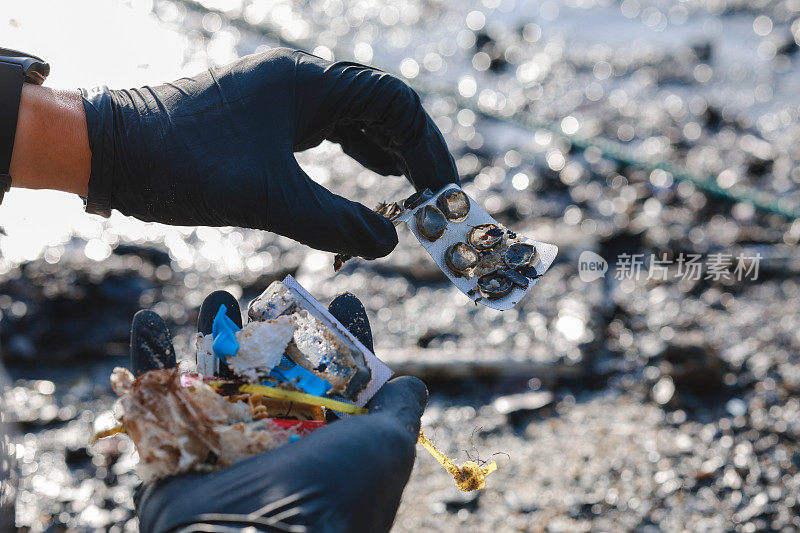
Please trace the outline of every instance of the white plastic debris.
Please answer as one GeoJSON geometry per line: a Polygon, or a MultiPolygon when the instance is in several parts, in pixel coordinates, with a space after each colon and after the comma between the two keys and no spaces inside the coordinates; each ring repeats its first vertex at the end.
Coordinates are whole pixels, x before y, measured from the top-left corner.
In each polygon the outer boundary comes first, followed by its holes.
{"type": "Polygon", "coordinates": [[[219,359],[214,355],[213,348],[213,339],[211,334],[205,335],[198,333],[196,337],[196,355],[197,371],[206,376],[216,376],[219,372],[219,359]]]}

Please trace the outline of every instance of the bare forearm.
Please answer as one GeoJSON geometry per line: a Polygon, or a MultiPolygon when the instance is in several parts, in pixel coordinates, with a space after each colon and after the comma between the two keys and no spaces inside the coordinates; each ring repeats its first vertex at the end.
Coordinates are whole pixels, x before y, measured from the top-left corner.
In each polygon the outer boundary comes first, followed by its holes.
{"type": "Polygon", "coordinates": [[[89,145],[86,120],[80,91],[57,90],[25,83],[22,94],[10,171],[13,182],[11,186],[35,189],[53,189],[86,196],[91,166],[91,153],[89,145]]]}

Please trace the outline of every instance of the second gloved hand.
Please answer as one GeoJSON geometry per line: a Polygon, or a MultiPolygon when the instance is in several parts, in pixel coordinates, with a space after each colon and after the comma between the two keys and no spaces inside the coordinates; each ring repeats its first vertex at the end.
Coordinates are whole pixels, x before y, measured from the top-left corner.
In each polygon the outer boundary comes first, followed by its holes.
{"type": "MultiPolygon", "coordinates": [[[[198,531],[384,532],[390,529],[414,463],[415,445],[428,395],[425,385],[416,378],[407,376],[388,381],[369,402],[369,414],[334,421],[299,440],[246,459],[229,467],[210,474],[186,474],[146,484],[137,494],[136,507],[142,533],[198,531]]],[[[141,311],[133,319],[131,341],[131,368],[136,375],[161,367],[175,367],[175,353],[167,326],[159,316],[150,311],[141,311]]],[[[373,349],[372,335],[367,315],[360,301],[350,293],[336,297],[329,307],[329,312],[368,348],[373,349]]],[[[237,300],[227,292],[219,291],[206,298],[200,311],[198,328],[201,333],[211,332],[213,318],[222,304],[226,306],[228,315],[237,325],[242,323],[237,300]]]]}
{"type": "Polygon", "coordinates": [[[421,105],[417,94],[399,79],[381,71],[353,63],[327,61],[307,53],[283,48],[245,57],[226,66],[171,83],[138,89],[83,91],[92,158],[87,211],[108,216],[112,208],[139,219],[177,225],[238,226],[272,231],[318,249],[367,257],[381,257],[392,251],[398,240],[392,224],[364,206],[334,194],[309,178],[298,165],[293,153],[316,146],[325,139],[341,144],[345,152],[368,168],[384,175],[404,174],[418,190],[429,188],[435,191],[450,182],[457,182],[457,170],[442,136],[421,105]]]}

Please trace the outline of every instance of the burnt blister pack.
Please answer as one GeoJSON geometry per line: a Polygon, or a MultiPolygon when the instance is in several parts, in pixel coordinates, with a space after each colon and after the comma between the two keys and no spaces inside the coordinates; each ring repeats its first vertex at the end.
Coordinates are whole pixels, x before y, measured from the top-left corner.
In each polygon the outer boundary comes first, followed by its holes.
{"type": "Polygon", "coordinates": [[[517,234],[499,223],[457,185],[451,184],[434,194],[427,190],[414,194],[402,204],[382,204],[378,210],[393,221],[405,222],[429,254],[456,287],[475,302],[500,311],[511,309],[526,295],[552,264],[558,252],[557,246],[517,234]]]}

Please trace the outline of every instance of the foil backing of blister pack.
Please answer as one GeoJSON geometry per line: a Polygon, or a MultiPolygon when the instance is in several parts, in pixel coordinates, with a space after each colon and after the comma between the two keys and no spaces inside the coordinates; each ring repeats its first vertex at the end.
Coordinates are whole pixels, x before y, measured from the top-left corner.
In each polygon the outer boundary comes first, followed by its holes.
{"type": "MultiPolygon", "coordinates": [[[[527,288],[515,286],[507,296],[493,300],[481,297],[477,289],[477,277],[469,278],[458,276],[452,272],[445,262],[445,253],[450,246],[458,242],[466,242],[468,233],[472,227],[483,224],[500,224],[492,217],[473,199],[467,195],[470,202],[470,208],[467,218],[460,222],[448,222],[445,232],[438,240],[430,241],[421,235],[417,227],[414,216],[417,210],[422,209],[427,205],[436,205],[437,198],[443,193],[451,189],[460,189],[459,185],[451,184],[438,191],[432,198],[416,207],[405,211],[397,220],[405,222],[416,237],[440,268],[457,288],[471,299],[493,309],[503,311],[513,308],[535,285],[538,279],[530,279],[527,288]]],[[[549,268],[555,259],[559,248],[553,244],[541,242],[524,236],[519,236],[519,242],[530,244],[536,247],[537,254],[536,259],[532,264],[536,269],[539,275],[543,275],[549,268]]]]}

